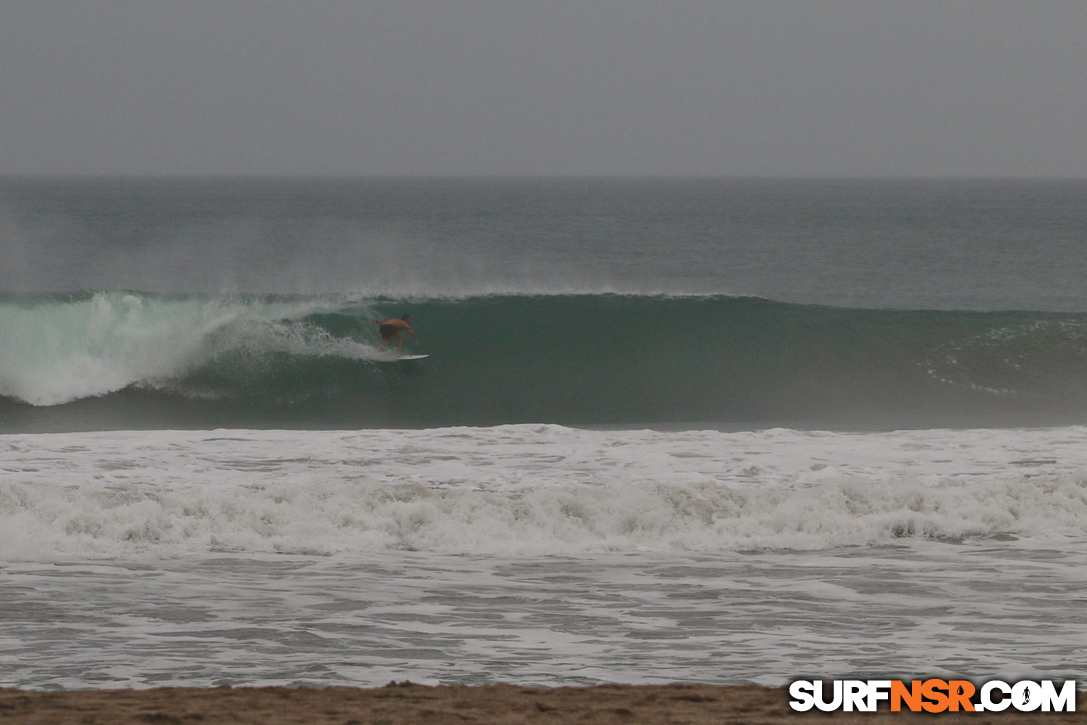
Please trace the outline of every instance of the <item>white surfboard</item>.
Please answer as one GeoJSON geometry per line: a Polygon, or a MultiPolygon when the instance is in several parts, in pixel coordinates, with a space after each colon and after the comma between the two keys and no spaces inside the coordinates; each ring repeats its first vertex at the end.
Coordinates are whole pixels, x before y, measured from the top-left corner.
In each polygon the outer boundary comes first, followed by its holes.
{"type": "Polygon", "coordinates": [[[417,354],[415,355],[405,355],[394,358],[390,361],[404,361],[417,360],[426,358],[430,355],[426,354],[417,354]]]}

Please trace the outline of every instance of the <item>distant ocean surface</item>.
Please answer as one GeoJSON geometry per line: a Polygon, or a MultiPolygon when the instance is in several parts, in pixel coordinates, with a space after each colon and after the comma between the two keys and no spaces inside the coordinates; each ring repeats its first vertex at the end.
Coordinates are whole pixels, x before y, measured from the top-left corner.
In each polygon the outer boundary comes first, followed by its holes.
{"type": "Polygon", "coordinates": [[[1087,563],[1087,181],[382,179],[0,179],[0,612],[0,686],[43,688],[234,684],[383,684],[392,678],[441,683],[782,682],[805,676],[1087,677],[1083,581],[1087,563]],[[410,314],[424,360],[400,361],[381,345],[374,320],[410,314]]]}

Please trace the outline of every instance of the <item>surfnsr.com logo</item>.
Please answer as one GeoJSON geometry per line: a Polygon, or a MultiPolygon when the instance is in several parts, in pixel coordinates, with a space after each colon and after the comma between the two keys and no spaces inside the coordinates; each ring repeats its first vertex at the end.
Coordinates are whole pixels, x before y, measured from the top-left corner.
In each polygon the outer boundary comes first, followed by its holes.
{"type": "Polygon", "coordinates": [[[915,712],[998,712],[1012,707],[1017,711],[1074,712],[1076,708],[1076,686],[1074,680],[1065,680],[1059,689],[1052,680],[1022,681],[1011,684],[998,680],[988,681],[978,688],[968,680],[951,680],[930,679],[912,681],[909,685],[899,680],[835,680],[829,693],[824,694],[823,681],[800,680],[793,682],[789,689],[791,709],[805,713],[813,708],[826,712],[837,710],[867,712],[875,712],[880,702],[887,702],[892,713],[904,709],[915,712]]]}

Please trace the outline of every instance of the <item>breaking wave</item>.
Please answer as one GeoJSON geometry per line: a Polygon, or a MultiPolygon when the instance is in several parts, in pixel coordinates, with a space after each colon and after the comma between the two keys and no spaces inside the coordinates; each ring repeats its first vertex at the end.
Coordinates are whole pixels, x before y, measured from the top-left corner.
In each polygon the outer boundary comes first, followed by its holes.
{"type": "Polygon", "coordinates": [[[0,407],[6,430],[56,430],[123,427],[413,427],[541,422],[582,425],[627,425],[704,422],[735,426],[847,427],[935,427],[943,425],[1058,425],[1082,422],[1087,412],[1087,315],[1074,313],[865,310],[778,303],[761,299],[718,296],[572,295],[497,295],[461,298],[393,300],[389,298],[159,295],[131,292],[78,293],[0,299],[0,407]],[[420,362],[391,364],[393,355],[380,349],[374,318],[411,313],[422,344],[408,348],[431,356],[420,362]]]}

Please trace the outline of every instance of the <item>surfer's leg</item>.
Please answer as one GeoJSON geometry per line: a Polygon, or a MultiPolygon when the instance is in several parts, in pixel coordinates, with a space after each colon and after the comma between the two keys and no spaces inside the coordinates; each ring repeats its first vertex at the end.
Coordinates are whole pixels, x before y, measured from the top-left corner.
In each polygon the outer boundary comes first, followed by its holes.
{"type": "Polygon", "coordinates": [[[384,349],[391,344],[394,338],[400,338],[399,329],[391,325],[381,325],[379,329],[382,338],[382,342],[378,350],[384,349]]]}

